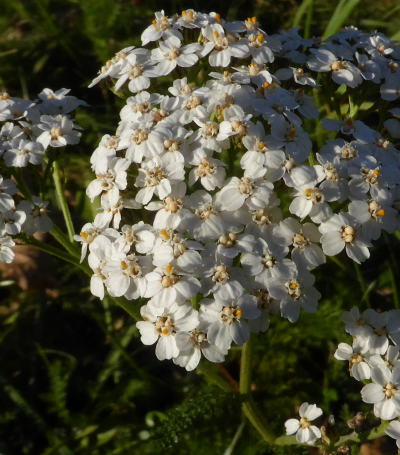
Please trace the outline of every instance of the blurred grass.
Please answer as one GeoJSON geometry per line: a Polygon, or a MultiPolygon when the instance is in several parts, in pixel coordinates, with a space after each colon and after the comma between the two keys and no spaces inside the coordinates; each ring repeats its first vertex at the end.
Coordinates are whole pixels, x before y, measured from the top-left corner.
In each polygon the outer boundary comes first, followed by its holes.
{"type": "MultiPolygon", "coordinates": [[[[0,360],[2,367],[0,371],[0,453],[7,455],[36,454],[46,455],[179,454],[221,454],[230,445],[241,422],[239,397],[234,393],[219,391],[201,375],[185,372],[168,362],[158,362],[153,347],[142,346],[132,321],[118,308],[102,304],[89,294],[87,278],[67,265],[52,261],[48,264],[39,258],[36,274],[41,280],[31,279],[25,291],[15,283],[0,287],[0,360]],[[40,284],[44,276],[50,283],[40,284]]],[[[85,187],[92,178],[87,160],[101,136],[115,129],[120,101],[102,87],[86,88],[104,62],[120,49],[131,44],[140,45],[140,34],[153,17],[153,12],[162,8],[171,13],[190,7],[204,11],[215,10],[231,20],[256,15],[267,32],[272,33],[293,25],[300,25],[307,36],[315,36],[349,23],[370,30],[378,29],[400,40],[400,7],[397,0],[333,2],[318,0],[283,0],[276,2],[265,0],[228,2],[194,1],[189,5],[180,1],[162,2],[137,0],[3,0],[0,21],[0,87],[13,95],[34,98],[43,87],[70,87],[73,94],[89,102],[90,107],[78,110],[77,121],[84,129],[82,144],[68,150],[64,165],[68,183],[69,201],[74,210],[76,227],[93,218],[94,209],[85,196],[85,187]]],[[[255,337],[254,374],[254,394],[272,428],[281,434],[283,421],[295,413],[294,406],[306,400],[319,403],[325,411],[347,419],[358,410],[369,408],[359,402],[359,385],[348,377],[345,364],[332,359],[337,342],[345,340],[340,313],[356,304],[365,309],[367,303],[352,265],[345,256],[340,267],[331,260],[317,271],[317,286],[323,296],[317,315],[303,314],[297,324],[293,325],[279,318],[273,318],[270,331],[255,337]]],[[[374,250],[372,259],[360,268],[372,307],[385,310],[393,306],[393,284],[400,281],[397,259],[400,253],[400,240],[383,238],[374,250]]],[[[246,424],[233,452],[247,455],[309,453],[300,448],[272,450],[259,440],[253,429],[246,424]]],[[[238,380],[240,350],[233,348],[226,365],[228,373],[238,380]]]]}

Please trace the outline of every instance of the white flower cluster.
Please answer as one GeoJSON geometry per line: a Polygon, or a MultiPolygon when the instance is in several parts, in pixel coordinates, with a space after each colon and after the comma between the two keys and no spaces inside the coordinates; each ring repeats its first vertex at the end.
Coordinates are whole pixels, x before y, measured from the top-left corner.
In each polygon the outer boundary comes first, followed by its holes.
{"type": "Polygon", "coordinates": [[[344,312],[342,318],[345,324],[345,329],[353,338],[352,346],[346,343],[340,343],[335,353],[335,358],[339,360],[348,360],[350,373],[356,380],[366,383],[360,392],[363,401],[374,405],[373,410],[375,416],[384,420],[393,420],[388,428],[387,433],[396,439],[400,439],[400,423],[397,419],[400,415],[400,361],[399,357],[400,343],[400,310],[393,310],[379,313],[371,309],[367,309],[361,315],[358,308],[354,307],[348,312],[344,312]],[[391,435],[391,428],[396,435],[391,435]]]}
{"type": "Polygon", "coordinates": [[[322,410],[315,405],[304,402],[299,408],[299,413],[300,419],[289,419],[285,422],[286,434],[291,435],[295,434],[297,442],[301,444],[306,444],[313,445],[317,440],[321,438],[321,430],[316,426],[311,424],[312,421],[318,418],[322,415],[322,410]]]}
{"type": "Polygon", "coordinates": [[[13,248],[15,244],[12,238],[22,232],[29,236],[37,232],[48,232],[52,226],[50,218],[46,215],[48,202],[42,201],[36,196],[32,196],[32,200],[22,200],[18,194],[19,190],[13,180],[5,177],[11,177],[16,168],[22,168],[31,165],[40,165],[46,160],[45,153],[49,147],[62,147],[68,144],[78,144],[81,133],[77,131],[78,127],[73,123],[68,114],[85,103],[72,96],[67,96],[69,89],[61,89],[55,92],[47,88],[39,94],[39,100],[34,101],[12,97],[6,93],[0,93],[0,162],[2,162],[2,175],[0,175],[0,262],[12,263],[14,257],[13,248]]]}
{"type": "Polygon", "coordinates": [[[322,127],[339,135],[316,151],[304,124],[311,124],[314,131],[319,110],[306,90],[320,89],[313,72],[329,72],[334,82],[353,88],[364,82],[389,102],[400,80],[400,50],[388,39],[379,33],[367,34],[351,28],[336,34],[321,44],[301,38],[296,29],[271,36],[262,31],[255,17],[242,21],[224,22],[217,13],[203,14],[189,9],[171,18],[158,11],[153,22],[142,34],[142,43],[152,49],[129,47],[119,52],[101,70],[90,86],[108,77],[117,91],[124,87],[132,93],[121,112],[115,136],[105,135],[90,159],[96,178],[87,188],[89,198],[101,197],[101,211],[92,223],[86,224],[77,238],[82,244],[82,261],[89,249],[89,264],[92,269],[91,292],[102,299],[105,287],[112,296],[149,299],[141,310],[144,321],[136,323],[146,345],[157,343],[156,355],[191,370],[196,367],[202,354],[215,363],[223,360],[233,341],[241,346],[249,337],[249,333],[267,330],[271,310],[295,323],[302,309],[315,313],[320,293],[313,287],[314,277],[309,271],[325,261],[325,255],[333,256],[345,249],[348,256],[358,263],[368,258],[372,240],[378,239],[382,230],[393,232],[399,225],[400,164],[397,149],[382,135],[360,120],[323,119],[322,127]],[[168,94],[147,91],[153,81],[171,73],[168,94]],[[289,214],[281,209],[281,201],[290,198],[289,214]],[[194,78],[182,77],[185,71],[194,78]]]}

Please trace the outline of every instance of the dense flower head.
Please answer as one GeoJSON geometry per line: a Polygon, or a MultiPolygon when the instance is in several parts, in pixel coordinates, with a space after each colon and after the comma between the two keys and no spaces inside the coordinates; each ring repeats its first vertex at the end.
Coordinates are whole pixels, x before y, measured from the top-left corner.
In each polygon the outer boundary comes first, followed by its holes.
{"type": "MultiPolygon", "coordinates": [[[[282,316],[295,323],[301,311],[316,312],[320,294],[315,288],[312,270],[343,250],[353,260],[360,263],[369,257],[369,249],[382,231],[393,232],[399,225],[400,160],[392,140],[396,138],[395,127],[399,114],[395,108],[381,120],[386,128],[377,130],[357,118],[353,103],[339,119],[318,109],[315,93],[344,87],[351,94],[362,84],[368,85],[385,104],[398,100],[399,73],[392,64],[400,59],[396,45],[379,33],[367,34],[353,28],[322,41],[301,39],[296,29],[270,35],[261,29],[256,18],[233,22],[224,21],[218,13],[203,14],[190,9],[169,18],[160,10],[142,35],[142,48],[128,47],[117,53],[101,70],[90,86],[107,78],[126,99],[115,134],[103,136],[90,161],[96,177],[86,191],[92,200],[100,195],[101,210],[92,224],[86,224],[78,238],[82,245],[82,261],[89,250],[89,264],[93,271],[91,286],[93,294],[102,298],[106,289],[111,295],[145,299],[138,328],[145,344],[155,344],[158,359],[170,359],[189,370],[196,368],[202,353],[209,361],[222,362],[232,343],[244,344],[252,332],[268,329],[269,314],[279,309],[282,316]],[[317,148],[310,135],[317,123],[325,131],[326,143],[317,148]],[[155,85],[165,88],[156,92],[155,85]],[[133,219],[144,219],[131,225],[133,219]]],[[[55,146],[61,141],[47,132],[62,125],[62,119],[45,120],[41,128],[40,143],[55,146]]],[[[364,359],[363,348],[342,346],[339,357],[352,356],[351,349],[364,359]]],[[[369,375],[367,366],[361,366],[352,372],[361,379],[369,375]]],[[[319,437],[316,431],[300,438],[308,443],[319,437]]],[[[65,123],[70,138],[74,140],[74,129],[65,123]]]]}
{"type": "Polygon", "coordinates": [[[53,148],[63,147],[69,144],[78,144],[81,134],[80,129],[71,118],[71,114],[79,105],[87,105],[84,101],[67,94],[71,91],[65,88],[54,91],[49,88],[44,88],[35,101],[13,97],[4,92],[0,94],[0,166],[2,170],[0,177],[0,262],[12,263],[14,256],[15,237],[21,234],[30,236],[37,232],[47,232],[51,230],[53,224],[47,214],[48,201],[43,201],[37,196],[29,194],[17,185],[12,177],[15,167],[19,172],[23,183],[24,179],[21,168],[33,166],[40,166],[48,163],[48,152],[53,148]]]}
{"type": "Polygon", "coordinates": [[[386,431],[389,436],[397,440],[398,446],[400,436],[398,419],[400,415],[400,361],[399,357],[400,345],[400,310],[397,309],[383,312],[378,312],[370,308],[361,313],[356,306],[349,311],[344,312],[342,316],[346,332],[353,337],[352,346],[344,342],[340,343],[334,355],[336,359],[348,361],[350,375],[358,381],[362,381],[364,385],[361,391],[362,400],[366,403],[373,405],[373,412],[375,416],[383,420],[391,422],[386,431]]]}

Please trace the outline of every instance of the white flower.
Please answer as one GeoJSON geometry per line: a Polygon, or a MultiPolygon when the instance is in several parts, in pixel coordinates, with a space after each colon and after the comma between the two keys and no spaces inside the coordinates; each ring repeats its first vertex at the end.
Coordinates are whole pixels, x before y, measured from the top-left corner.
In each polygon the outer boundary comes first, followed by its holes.
{"type": "Polygon", "coordinates": [[[235,300],[224,300],[216,297],[214,302],[202,302],[200,309],[200,320],[209,324],[207,335],[208,339],[217,346],[221,351],[228,350],[233,340],[238,345],[244,344],[248,339],[250,335],[248,324],[244,319],[255,319],[260,314],[255,297],[246,294],[235,300]]]}
{"type": "Polygon", "coordinates": [[[310,73],[305,72],[303,68],[289,67],[291,68],[280,68],[275,74],[276,77],[281,80],[287,80],[293,78],[295,82],[301,85],[308,85],[312,87],[317,87],[317,83],[314,79],[310,77],[310,73]]]}
{"type": "Polygon", "coordinates": [[[257,32],[248,34],[247,36],[248,42],[248,47],[251,55],[255,63],[259,64],[270,63],[274,62],[274,52],[278,53],[281,49],[281,44],[279,40],[276,36],[269,36],[263,32],[259,30],[257,32]]]}
{"type": "Polygon", "coordinates": [[[93,171],[97,174],[103,174],[107,172],[108,167],[109,159],[116,156],[116,152],[118,145],[119,139],[120,138],[116,136],[104,135],[101,140],[98,146],[94,151],[90,159],[91,166],[93,171]]]}
{"type": "Polygon", "coordinates": [[[313,445],[321,436],[321,432],[319,428],[314,425],[311,425],[311,421],[315,420],[322,415],[322,410],[314,404],[311,405],[306,402],[300,406],[299,411],[300,419],[290,419],[285,422],[286,431],[287,435],[296,434],[296,439],[299,443],[313,445]]]}
{"type": "Polygon", "coordinates": [[[209,121],[204,122],[197,118],[193,118],[194,122],[200,127],[199,130],[193,132],[190,141],[193,145],[191,146],[195,147],[199,142],[199,147],[212,151],[220,152],[222,148],[226,148],[230,145],[228,141],[217,141],[219,130],[219,124],[215,122],[209,121]]]}
{"type": "Polygon", "coordinates": [[[171,36],[167,39],[160,42],[158,48],[152,50],[151,57],[154,62],[158,63],[153,70],[155,75],[160,76],[166,75],[172,72],[177,66],[184,67],[191,67],[197,63],[198,59],[196,52],[202,49],[201,45],[197,43],[193,43],[185,46],[182,46],[180,39],[175,36],[171,36]]]}
{"type": "Polygon", "coordinates": [[[182,220],[182,228],[187,229],[195,239],[202,241],[207,240],[214,240],[220,237],[224,233],[227,228],[225,225],[223,213],[219,210],[217,208],[212,196],[207,192],[203,190],[199,190],[190,195],[187,200],[187,206],[194,210],[194,214],[188,216],[182,220]]]}
{"type": "Polygon", "coordinates": [[[206,359],[212,362],[219,363],[224,361],[227,352],[220,349],[209,341],[207,337],[207,331],[202,331],[199,327],[189,332],[181,332],[176,335],[176,343],[179,350],[179,355],[173,359],[174,363],[184,368],[188,371],[194,370],[197,366],[200,360],[202,353],[206,359]]]}
{"type": "Polygon", "coordinates": [[[382,228],[383,229],[392,234],[397,228],[397,218],[396,220],[397,213],[395,209],[387,205],[381,204],[373,199],[369,201],[352,201],[349,205],[348,209],[350,215],[354,216],[362,225],[362,230],[364,233],[366,238],[371,238],[372,240],[376,240],[380,237],[382,228]]]}
{"type": "Polygon", "coordinates": [[[367,41],[364,45],[367,52],[371,55],[376,58],[383,56],[388,56],[392,54],[395,50],[394,42],[387,37],[379,33],[367,37],[367,41]]]}
{"type": "MultiPolygon", "coordinates": [[[[157,343],[157,358],[168,358],[190,371],[196,367],[203,353],[210,361],[222,362],[233,340],[242,344],[250,333],[268,330],[270,313],[277,313],[295,323],[302,309],[315,313],[320,294],[313,286],[315,278],[309,271],[325,262],[325,255],[335,255],[344,250],[357,263],[369,258],[370,240],[378,239],[382,229],[392,233],[400,224],[400,164],[397,148],[384,137],[387,132],[396,137],[397,118],[384,117],[375,131],[365,103],[359,114],[350,105],[349,118],[336,120],[332,108],[322,122],[327,137],[341,137],[316,145],[313,126],[320,113],[310,92],[324,90],[306,70],[331,73],[334,82],[354,88],[366,80],[379,85],[384,102],[397,99],[400,50],[382,34],[367,34],[350,27],[323,41],[301,39],[297,29],[270,36],[260,29],[256,18],[233,22],[223,21],[218,13],[202,14],[190,9],[169,18],[160,10],[142,35],[143,48],[129,47],[114,55],[91,85],[108,76],[117,90],[125,84],[134,93],[122,108],[115,136],[105,135],[89,160],[97,178],[88,185],[87,193],[92,200],[99,195],[101,205],[93,224],[86,224],[75,238],[82,243],[82,261],[89,250],[89,263],[94,272],[91,282],[92,293],[103,298],[105,286],[111,295],[144,300],[144,319],[138,326],[145,344],[157,343]],[[157,81],[158,93],[146,92],[153,78],[166,75],[166,80],[157,81]],[[274,63],[273,72],[266,66],[278,56],[288,60],[283,69],[274,63]],[[191,321],[178,328],[174,321],[175,311],[191,321]],[[207,296],[201,303],[202,323],[190,305],[207,296]],[[201,59],[221,70],[203,72],[201,59]],[[281,217],[288,211],[300,220],[281,217]],[[253,310],[245,317],[245,301],[253,310]],[[236,66],[227,70],[234,57],[236,66]],[[179,79],[168,77],[181,72],[179,79]],[[313,223],[303,221],[308,216],[313,223]]],[[[28,157],[14,159],[15,151],[28,143],[57,147],[78,141],[79,133],[67,113],[69,106],[80,104],[63,89],[57,93],[47,89],[36,103],[0,95],[0,119],[8,121],[1,129],[0,153],[9,165],[20,166],[29,163],[28,157]]],[[[353,348],[341,343],[335,356],[349,360],[355,377],[367,379],[372,364],[397,365],[397,353],[389,352],[390,341],[400,344],[399,313],[352,312],[346,315],[346,330],[355,337],[353,348]],[[386,353],[386,361],[377,357],[386,353]]],[[[13,217],[17,189],[0,180],[0,213],[2,233],[20,230],[13,217]]],[[[304,418],[294,430],[302,441],[313,443],[320,436],[304,418]]],[[[12,250],[6,246],[4,256],[10,262],[12,250]]],[[[389,113],[400,118],[397,107],[389,113]]]]}
{"type": "Polygon", "coordinates": [[[183,207],[183,202],[186,191],[186,184],[182,181],[181,183],[173,186],[170,195],[166,197],[163,201],[156,201],[152,202],[146,206],[147,210],[157,211],[153,223],[153,227],[156,229],[177,229],[182,221],[190,215],[190,211],[183,207]]]}
{"type": "Polygon", "coordinates": [[[194,276],[181,276],[179,270],[177,270],[171,265],[169,264],[164,267],[158,267],[153,271],[146,275],[147,287],[143,297],[151,298],[151,306],[169,306],[176,302],[183,302],[185,299],[188,300],[195,297],[201,286],[199,281],[194,276]]]}
{"type": "Polygon", "coordinates": [[[197,250],[202,250],[203,246],[198,242],[185,239],[183,235],[171,229],[161,229],[155,242],[153,253],[153,265],[160,267],[164,267],[170,264],[175,266],[185,274],[198,273],[202,266],[202,259],[200,254],[197,250]]]}
{"type": "Polygon", "coordinates": [[[159,141],[154,141],[154,140],[151,134],[151,130],[153,126],[153,121],[146,119],[141,121],[125,123],[121,124],[118,132],[120,136],[117,150],[122,150],[126,149],[125,158],[136,163],[142,163],[143,157],[150,158],[159,155],[158,150],[160,146],[159,141]]]}
{"type": "Polygon", "coordinates": [[[298,274],[293,274],[290,279],[282,279],[274,281],[268,285],[268,290],[273,298],[280,301],[281,315],[286,318],[292,323],[297,321],[299,317],[301,308],[310,313],[316,313],[318,301],[321,295],[313,286],[315,279],[315,277],[305,270],[298,274]]]}
{"type": "Polygon", "coordinates": [[[118,229],[122,218],[121,211],[125,208],[136,209],[141,208],[141,204],[132,199],[124,199],[121,197],[116,201],[114,197],[110,197],[108,193],[105,193],[102,198],[101,202],[102,206],[102,211],[96,215],[94,223],[98,225],[103,226],[109,225],[112,220],[114,229],[118,229]]]}
{"type": "Polygon", "coordinates": [[[183,164],[177,162],[174,158],[169,155],[164,155],[161,157],[155,157],[150,160],[144,161],[139,169],[139,174],[136,180],[135,185],[140,188],[135,198],[137,202],[146,205],[152,198],[154,193],[160,199],[164,199],[171,193],[172,189],[171,185],[182,181],[184,177],[184,173],[183,164]]]}
{"type": "Polygon", "coordinates": [[[146,224],[142,221],[141,221],[133,225],[126,225],[122,226],[121,231],[122,236],[121,239],[123,243],[126,247],[132,251],[134,249],[137,253],[142,254],[146,254],[150,253],[153,249],[154,244],[155,240],[155,235],[151,226],[146,224]]]}
{"type": "Polygon", "coordinates": [[[254,249],[254,253],[244,254],[241,258],[241,263],[245,271],[250,275],[255,277],[255,281],[265,287],[279,280],[289,279],[297,270],[296,265],[286,257],[288,252],[288,248],[274,244],[272,240],[260,238],[258,241],[258,247],[254,249]]]}
{"type": "Polygon", "coordinates": [[[348,119],[343,121],[331,119],[323,119],[321,123],[324,128],[331,131],[339,131],[345,135],[352,135],[354,138],[363,143],[370,143],[374,142],[376,132],[370,128],[363,122],[359,120],[348,119]]]}
{"type": "Polygon", "coordinates": [[[142,44],[144,46],[148,43],[152,41],[157,41],[162,38],[162,39],[166,39],[171,36],[174,36],[182,40],[182,34],[172,26],[172,20],[167,18],[164,14],[164,10],[155,13],[155,18],[152,22],[152,24],[145,29],[141,36],[142,44]]]}
{"type": "Polygon", "coordinates": [[[228,183],[216,194],[216,207],[221,210],[232,211],[240,209],[245,203],[251,209],[256,210],[266,207],[272,192],[273,187],[272,183],[261,179],[256,179],[254,180],[247,177],[240,179],[237,177],[232,177],[228,183]]]}
{"type": "MultiPolygon", "coordinates": [[[[330,195],[328,191],[316,186],[315,180],[313,180],[296,188],[296,192],[293,194],[294,198],[289,207],[290,212],[302,219],[309,215],[313,222],[320,223],[325,221],[333,214],[329,204],[324,200],[331,201],[339,199],[340,193],[333,188],[330,195]]],[[[293,173],[299,168],[293,169],[292,178],[293,180],[293,173]]]]}
{"type": "Polygon", "coordinates": [[[0,121],[5,121],[10,120],[15,121],[24,118],[29,118],[31,115],[33,119],[40,113],[35,106],[35,103],[29,100],[13,97],[15,98],[11,98],[0,100],[0,121]]]}
{"type": "Polygon", "coordinates": [[[79,235],[75,235],[74,238],[75,241],[82,243],[80,263],[82,263],[86,256],[88,247],[98,235],[102,233],[104,226],[98,225],[96,223],[88,223],[84,224],[79,235]]]}
{"type": "Polygon", "coordinates": [[[18,193],[18,189],[13,181],[9,179],[3,179],[3,176],[0,175],[0,212],[11,210],[14,206],[14,200],[12,196],[18,193]]]}
{"type": "Polygon", "coordinates": [[[381,79],[381,72],[379,64],[376,61],[369,59],[367,55],[356,52],[355,56],[357,60],[357,66],[360,71],[362,77],[366,80],[370,80],[375,83],[379,83],[381,79]]]}
{"type": "Polygon", "coordinates": [[[364,386],[361,392],[362,400],[366,403],[374,404],[374,414],[378,417],[384,420],[391,420],[400,415],[400,367],[395,367],[392,371],[384,365],[381,365],[372,367],[371,372],[371,376],[372,382],[364,386]]]}
{"type": "Polygon", "coordinates": [[[216,24],[208,25],[202,29],[202,34],[208,41],[201,52],[201,56],[205,56],[211,52],[209,56],[209,64],[213,67],[220,66],[224,67],[228,66],[231,60],[231,57],[243,58],[247,56],[249,52],[249,49],[245,42],[230,42],[222,26],[218,23],[216,24]]]}
{"type": "Polygon", "coordinates": [[[134,45],[129,47],[125,48],[118,52],[112,59],[107,61],[106,63],[100,70],[97,77],[93,79],[93,80],[88,87],[91,88],[103,79],[107,77],[117,77],[120,70],[125,64],[125,60],[129,54],[134,49],[134,45]]]}
{"type": "Polygon", "coordinates": [[[22,139],[17,142],[9,149],[4,153],[4,159],[7,166],[18,167],[25,167],[30,163],[36,165],[42,163],[44,155],[44,150],[42,145],[38,142],[34,142],[24,139],[22,139]]]}
{"type": "Polygon", "coordinates": [[[192,309],[190,305],[180,305],[174,303],[168,306],[151,307],[147,305],[141,306],[141,314],[144,320],[136,323],[136,327],[140,330],[142,344],[151,345],[157,342],[156,349],[156,355],[159,360],[170,359],[177,357],[180,352],[176,342],[176,333],[185,332],[195,329],[198,324],[198,319],[197,312],[192,309]]]}
{"type": "Polygon", "coordinates": [[[104,284],[107,278],[104,268],[111,256],[112,252],[112,243],[105,235],[98,235],[90,245],[90,253],[88,257],[88,263],[94,273],[91,278],[90,283],[90,289],[92,294],[101,299],[104,299],[104,284]]]}
{"type": "Polygon", "coordinates": [[[218,238],[218,245],[216,251],[216,256],[222,258],[222,260],[228,261],[234,258],[241,253],[250,252],[254,250],[257,246],[257,241],[255,237],[250,234],[246,234],[238,235],[234,232],[227,232],[218,238]]]}
{"type": "Polygon", "coordinates": [[[241,270],[235,267],[231,267],[231,260],[216,258],[215,252],[213,256],[212,251],[209,254],[209,258],[210,266],[206,262],[204,273],[205,278],[202,281],[202,293],[207,296],[212,292],[216,298],[226,300],[239,298],[243,294],[244,290],[242,285],[243,277],[241,270]]]}
{"type": "Polygon", "coordinates": [[[356,219],[350,215],[340,212],[339,214],[335,214],[325,222],[320,225],[319,229],[322,234],[321,239],[322,248],[324,253],[329,256],[334,256],[340,253],[345,248],[348,256],[356,262],[360,263],[369,258],[370,254],[368,249],[371,245],[367,239],[365,239],[359,226],[360,226],[356,219]]]}
{"type": "Polygon", "coordinates": [[[308,134],[301,128],[301,126],[294,123],[288,123],[284,118],[276,118],[271,125],[271,136],[269,137],[267,142],[270,147],[274,148],[274,147],[278,148],[285,147],[285,153],[295,160],[296,163],[300,163],[306,160],[311,151],[312,144],[308,134]]]}
{"type": "Polygon", "coordinates": [[[0,236],[0,262],[11,263],[12,263],[13,259],[14,259],[15,255],[12,248],[16,245],[15,244],[14,242],[10,237],[6,236],[0,236]]]}
{"type": "Polygon", "coordinates": [[[40,122],[37,126],[38,129],[44,131],[37,137],[37,142],[41,143],[46,150],[49,147],[63,147],[69,144],[74,145],[79,143],[81,132],[76,131],[77,127],[67,116],[60,114],[56,116],[42,115],[40,118],[40,122]]]}
{"type": "Polygon", "coordinates": [[[309,49],[313,56],[307,63],[308,66],[311,70],[319,72],[332,72],[332,80],[339,85],[345,84],[352,88],[354,88],[361,84],[362,80],[360,72],[358,68],[350,62],[336,57],[334,53],[326,49],[309,49]]]}
{"type": "Polygon", "coordinates": [[[393,422],[392,420],[387,428],[386,427],[385,433],[389,436],[394,439],[396,439],[396,444],[399,449],[400,449],[400,422],[397,420],[393,420],[393,422]]]}
{"type": "Polygon", "coordinates": [[[226,172],[224,167],[225,165],[222,161],[208,157],[204,154],[197,153],[194,157],[190,164],[195,165],[189,174],[189,185],[193,185],[199,179],[204,188],[209,191],[213,191],[217,187],[222,187],[225,180],[226,172]]]}
{"type": "MultiPolygon", "coordinates": [[[[17,207],[22,209],[20,211],[14,207],[9,210],[0,212],[0,233],[5,233],[11,235],[17,235],[21,232],[23,223],[24,224],[27,216],[22,207],[17,207]]],[[[26,202],[25,200],[21,202],[26,202]]]]}
{"type": "Polygon", "coordinates": [[[32,196],[32,202],[26,201],[22,201],[18,204],[17,209],[23,210],[26,215],[26,219],[23,225],[23,231],[28,235],[32,235],[37,232],[48,232],[52,229],[53,223],[47,215],[47,207],[50,202],[42,201],[38,196],[32,196]]]}
{"type": "Polygon", "coordinates": [[[355,341],[352,347],[346,343],[340,343],[337,349],[334,354],[334,357],[339,360],[347,360],[349,363],[349,367],[352,375],[356,380],[361,381],[368,379],[370,379],[370,367],[366,361],[364,356],[367,352],[366,346],[355,341]]]}
{"type": "Polygon", "coordinates": [[[59,114],[67,114],[75,110],[79,106],[89,106],[86,102],[68,94],[70,91],[70,89],[62,88],[58,90],[54,91],[49,88],[44,88],[38,95],[42,102],[39,106],[40,111],[44,114],[54,115],[59,114]]]}
{"type": "Polygon", "coordinates": [[[114,157],[108,160],[107,172],[96,175],[96,180],[94,180],[88,185],[86,193],[93,203],[94,198],[104,192],[108,193],[109,197],[118,200],[119,196],[119,191],[125,189],[127,185],[127,174],[126,172],[130,164],[127,159],[114,157]]]}
{"type": "Polygon", "coordinates": [[[277,242],[281,243],[286,246],[292,246],[291,256],[293,260],[299,268],[306,267],[304,268],[310,269],[321,264],[325,263],[325,257],[319,245],[321,235],[316,225],[309,223],[300,224],[298,221],[293,218],[286,218],[285,220],[280,222],[274,229],[274,236],[277,242]]]}
{"type": "Polygon", "coordinates": [[[149,51],[140,48],[138,49],[133,49],[126,58],[117,75],[117,81],[113,90],[118,91],[124,84],[129,79],[128,88],[132,93],[136,93],[146,89],[150,86],[150,77],[154,77],[153,69],[154,65],[149,61],[149,51]]]}
{"type": "Polygon", "coordinates": [[[275,87],[268,85],[264,83],[264,87],[267,86],[263,98],[256,98],[254,101],[254,106],[257,111],[262,114],[264,119],[272,123],[278,122],[275,128],[275,132],[280,124],[279,122],[285,122],[287,118],[292,123],[299,125],[301,124],[301,119],[292,111],[298,107],[298,105],[293,92],[284,89],[280,87],[275,88],[275,87]]]}

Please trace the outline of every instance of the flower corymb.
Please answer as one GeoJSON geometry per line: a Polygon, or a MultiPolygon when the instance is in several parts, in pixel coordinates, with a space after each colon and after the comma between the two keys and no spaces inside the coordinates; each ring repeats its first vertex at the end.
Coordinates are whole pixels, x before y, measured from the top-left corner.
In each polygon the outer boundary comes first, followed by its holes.
{"type": "MultiPolygon", "coordinates": [[[[245,344],[251,332],[266,331],[270,314],[279,308],[281,316],[295,323],[303,311],[316,313],[320,294],[314,286],[313,270],[344,250],[353,261],[360,263],[368,259],[373,240],[399,227],[400,161],[394,144],[397,109],[391,110],[381,123],[388,126],[378,130],[358,117],[353,100],[345,112],[319,110],[316,95],[326,85],[336,90],[338,84],[355,93],[362,85],[376,91],[385,103],[396,102],[400,77],[386,69],[400,57],[397,47],[381,34],[368,34],[355,29],[321,41],[301,39],[296,29],[270,35],[261,29],[256,18],[233,22],[224,21],[218,13],[203,14],[190,9],[169,18],[160,10],[142,35],[142,47],[126,47],[105,65],[90,86],[107,77],[125,101],[114,136],[105,135],[90,159],[96,177],[86,190],[92,200],[100,196],[101,207],[92,224],[86,224],[78,238],[82,245],[82,260],[89,249],[89,264],[93,269],[92,292],[101,299],[105,292],[130,299],[143,299],[142,318],[137,324],[144,344],[156,344],[156,355],[192,371],[203,355],[212,362],[222,362],[232,344],[245,344]],[[318,121],[324,143],[316,145],[312,135],[318,121]]],[[[77,141],[79,133],[61,113],[52,119],[44,116],[38,130],[38,144],[56,146],[77,141]]],[[[317,407],[304,403],[300,409],[301,421],[290,422],[287,430],[303,443],[314,443],[321,434],[310,422],[321,414],[317,407]]],[[[358,378],[377,377],[364,347],[341,345],[335,357],[350,361],[352,374],[358,378]]],[[[5,156],[7,162],[20,163],[40,161],[42,149],[17,140],[18,133],[6,129],[12,143],[5,156]],[[24,149],[24,157],[18,156],[17,149],[24,149]]],[[[365,391],[364,396],[384,413],[398,398],[370,394],[365,391]]],[[[12,192],[1,200],[5,211],[11,209],[12,192]]],[[[7,229],[18,229],[20,221],[7,217],[7,229]]]]}

